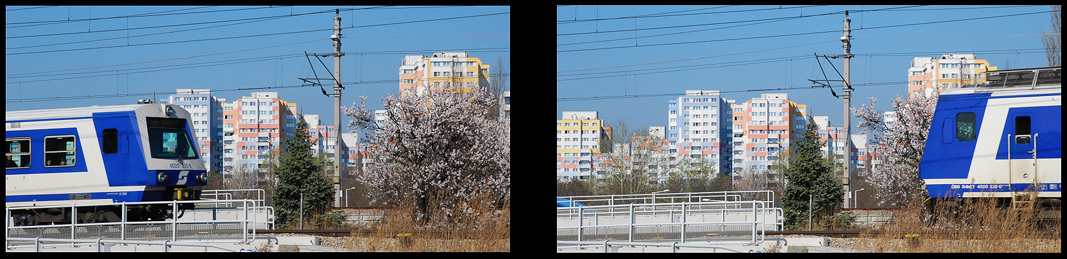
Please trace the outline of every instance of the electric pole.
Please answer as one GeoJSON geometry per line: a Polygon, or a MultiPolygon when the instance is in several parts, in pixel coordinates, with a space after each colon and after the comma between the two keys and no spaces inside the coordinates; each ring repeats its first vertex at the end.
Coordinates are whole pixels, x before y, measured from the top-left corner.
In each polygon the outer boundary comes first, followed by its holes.
{"type": "MultiPolygon", "coordinates": [[[[831,93],[836,97],[844,99],[844,152],[843,166],[844,165],[842,180],[844,192],[844,204],[845,208],[849,208],[850,199],[851,165],[851,123],[850,100],[853,89],[850,84],[850,60],[854,55],[850,54],[850,50],[851,46],[850,41],[850,19],[848,19],[848,11],[845,11],[846,19],[843,20],[844,24],[843,35],[840,39],[843,43],[843,47],[844,51],[843,55],[837,55],[831,56],[814,54],[817,60],[819,56],[825,58],[828,62],[838,73],[843,80],[829,80],[824,71],[825,84],[815,80],[810,79],[808,80],[825,87],[830,87],[830,81],[844,81],[843,95],[839,96],[831,89],[831,93]],[[844,70],[843,74],[835,68],[832,62],[829,62],[829,58],[844,58],[844,70]]],[[[829,154],[833,154],[833,147],[828,145],[829,154]]],[[[820,68],[823,68],[819,62],[820,68]]]]}
{"type": "Polygon", "coordinates": [[[335,189],[335,207],[340,207],[341,193],[341,172],[342,141],[341,134],[341,113],[340,109],[341,99],[341,63],[340,59],[344,54],[340,51],[341,44],[340,40],[341,34],[339,9],[335,9],[334,28],[334,34],[330,37],[334,42],[334,62],[335,60],[334,78],[335,82],[334,87],[334,101],[335,105],[334,128],[335,147],[334,162],[335,168],[333,180],[335,189]]]}
{"type": "Polygon", "coordinates": [[[315,78],[298,78],[307,83],[320,86],[320,89],[324,95],[333,97],[335,106],[334,128],[331,132],[335,139],[334,154],[334,166],[333,180],[335,192],[335,198],[334,207],[340,207],[342,194],[341,185],[341,170],[342,166],[341,159],[343,151],[341,133],[341,112],[340,108],[341,100],[341,92],[344,88],[341,84],[341,66],[340,68],[341,57],[346,54],[340,51],[341,44],[340,40],[341,36],[339,9],[335,9],[334,28],[334,34],[330,35],[333,42],[334,52],[326,54],[309,54],[305,52],[305,56],[308,57],[308,62],[316,76],[315,78]],[[309,57],[315,55],[324,68],[329,72],[329,70],[319,57],[334,57],[335,64],[333,73],[330,78],[319,78],[309,57]],[[332,95],[327,93],[326,89],[321,89],[322,85],[320,79],[331,79],[334,81],[333,88],[334,90],[332,95]]]}
{"type": "Polygon", "coordinates": [[[845,133],[844,137],[845,141],[844,146],[845,151],[844,164],[844,182],[843,186],[845,194],[844,201],[846,209],[850,203],[850,190],[851,176],[850,172],[851,160],[851,139],[850,130],[851,126],[850,121],[851,114],[850,109],[851,86],[850,85],[850,59],[853,55],[850,54],[850,19],[848,19],[848,11],[845,11],[846,19],[844,19],[844,24],[843,35],[841,39],[843,43],[844,53],[844,67],[843,78],[845,87],[843,88],[844,110],[844,125],[845,133]]]}

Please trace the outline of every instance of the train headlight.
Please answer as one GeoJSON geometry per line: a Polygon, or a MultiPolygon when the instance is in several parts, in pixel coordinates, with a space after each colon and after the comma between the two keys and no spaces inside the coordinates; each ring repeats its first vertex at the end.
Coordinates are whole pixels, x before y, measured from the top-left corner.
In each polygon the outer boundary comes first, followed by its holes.
{"type": "Polygon", "coordinates": [[[166,174],[162,173],[159,173],[157,176],[157,180],[159,183],[163,183],[167,181],[169,178],[166,174]]]}
{"type": "Polygon", "coordinates": [[[166,110],[166,114],[168,117],[173,116],[175,112],[173,108],[171,106],[167,106],[166,110]]]}
{"type": "Polygon", "coordinates": [[[199,181],[203,183],[206,183],[206,173],[201,173],[203,174],[200,174],[195,178],[199,181]]]}

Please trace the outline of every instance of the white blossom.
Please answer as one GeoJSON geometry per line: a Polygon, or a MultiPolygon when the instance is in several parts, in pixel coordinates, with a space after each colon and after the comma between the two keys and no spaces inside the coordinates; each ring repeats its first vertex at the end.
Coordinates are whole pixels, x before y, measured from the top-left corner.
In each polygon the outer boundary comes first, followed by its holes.
{"type": "Polygon", "coordinates": [[[426,220],[434,215],[425,215],[428,201],[440,207],[445,218],[450,218],[457,213],[471,211],[469,200],[478,197],[489,197],[496,207],[510,195],[510,118],[500,118],[490,117],[489,109],[492,98],[479,91],[472,95],[432,92],[429,96],[410,96],[401,99],[391,95],[382,99],[386,112],[387,119],[380,125],[374,120],[373,111],[366,110],[366,97],[361,96],[359,106],[345,107],[345,114],[355,118],[348,126],[368,129],[366,134],[360,141],[367,144],[367,150],[376,162],[369,165],[358,178],[360,182],[366,185],[376,203],[395,206],[405,199],[414,203],[416,207],[416,215],[426,220]]]}
{"type": "Polygon", "coordinates": [[[858,128],[866,130],[874,143],[870,152],[878,163],[872,163],[871,170],[867,177],[867,181],[876,188],[875,193],[880,205],[890,203],[905,202],[920,195],[925,195],[923,183],[919,177],[919,165],[930,127],[938,96],[935,91],[930,97],[920,94],[907,98],[899,96],[892,100],[892,104],[896,121],[890,126],[883,118],[883,114],[874,109],[876,99],[872,97],[869,101],[870,106],[864,105],[860,109],[853,108],[854,115],[861,120],[858,128]]]}

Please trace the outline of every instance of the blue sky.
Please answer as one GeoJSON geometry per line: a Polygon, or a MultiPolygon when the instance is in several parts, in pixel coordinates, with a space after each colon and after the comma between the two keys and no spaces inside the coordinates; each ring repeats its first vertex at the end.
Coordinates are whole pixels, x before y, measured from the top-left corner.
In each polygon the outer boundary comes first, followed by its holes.
{"type": "MultiPolygon", "coordinates": [[[[556,6],[557,102],[556,119],[560,118],[562,111],[598,111],[600,118],[612,124],[623,118],[633,130],[667,123],[667,101],[691,89],[734,91],[723,96],[742,102],[765,93],[787,92],[790,99],[813,109],[815,115],[828,115],[833,126],[841,126],[843,121],[843,100],[834,98],[827,88],[812,88],[809,79],[824,78],[813,55],[839,55],[843,53],[841,38],[845,15],[839,12],[850,10],[852,45],[851,78],[854,89],[851,107],[867,104],[869,96],[877,98],[877,110],[890,110],[890,100],[907,92],[907,70],[913,57],[936,57],[949,53],[974,53],[1002,70],[1008,61],[1012,68],[1044,67],[1048,65],[1039,33],[1051,30],[1050,6],[672,6],[556,6]],[[772,88],[798,88],[802,89],[748,92],[741,91],[772,88]],[[567,100],[572,97],[609,97],[595,100],[567,100]],[[800,33],[794,36],[739,39],[800,33]]],[[[821,63],[831,80],[841,79],[825,60],[821,63]]],[[[830,59],[838,69],[843,70],[843,59],[830,59]]],[[[841,82],[833,83],[835,92],[841,94],[841,82]]],[[[852,118],[853,133],[859,120],[852,118]]]]}
{"type": "MultiPolygon", "coordinates": [[[[342,44],[342,82],[364,82],[365,84],[346,84],[341,105],[353,105],[361,94],[367,96],[369,108],[382,109],[381,97],[398,93],[398,68],[404,55],[429,55],[437,51],[465,51],[496,68],[498,57],[510,69],[510,6],[460,7],[297,6],[293,7],[225,6],[219,7],[185,6],[176,7],[62,6],[35,8],[31,6],[6,6],[5,89],[7,111],[129,104],[151,96],[114,96],[106,98],[82,98],[57,101],[34,101],[43,98],[156,92],[157,99],[165,98],[179,88],[212,89],[214,95],[233,101],[254,91],[276,91],[283,100],[297,103],[305,114],[319,114],[323,124],[333,125],[333,99],[323,95],[318,87],[223,91],[242,88],[297,86],[303,83],[298,77],[315,78],[304,53],[333,53],[332,41],[334,9],[341,8],[342,44]],[[153,35],[144,35],[203,27],[211,28],[153,35]],[[144,17],[124,17],[149,13],[156,15],[144,17]],[[346,8],[368,8],[345,12],[346,8]],[[52,23],[32,23],[39,21],[59,21],[52,23]],[[318,29],[322,31],[290,33],[318,29]],[[225,37],[233,39],[204,40],[225,37]],[[162,42],[191,41],[166,44],[162,42]],[[250,19],[280,16],[270,19],[250,19]],[[465,16],[469,18],[442,19],[465,16]],[[158,14],[196,13],[177,15],[158,14]]],[[[319,77],[330,77],[315,57],[310,58],[319,77]]],[[[332,57],[321,59],[331,71],[334,66],[332,57]]],[[[343,117],[343,126],[352,119],[343,117]]]]}

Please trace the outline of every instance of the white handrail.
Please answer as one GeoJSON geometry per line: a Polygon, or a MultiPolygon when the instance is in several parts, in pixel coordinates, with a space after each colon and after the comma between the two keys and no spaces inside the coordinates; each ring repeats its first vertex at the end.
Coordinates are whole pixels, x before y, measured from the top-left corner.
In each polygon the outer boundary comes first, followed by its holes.
{"type": "Polygon", "coordinates": [[[98,245],[98,249],[97,252],[104,252],[102,244],[135,244],[158,245],[164,245],[164,252],[169,252],[170,246],[180,246],[209,247],[232,252],[249,252],[248,250],[229,247],[216,244],[195,242],[175,242],[170,240],[156,241],[132,240],[116,240],[94,239],[58,239],[37,237],[35,238],[9,238],[10,240],[21,241],[34,241],[36,249],[36,252],[40,252],[44,242],[71,243],[69,244],[86,243],[94,243],[98,245]]]}
{"type": "Polygon", "coordinates": [[[729,201],[727,202],[687,202],[675,203],[610,205],[600,206],[588,206],[572,208],[558,208],[564,210],[578,210],[578,219],[577,226],[557,226],[557,231],[564,230],[577,230],[578,236],[578,241],[582,241],[586,228],[592,228],[596,230],[600,228],[627,228],[629,233],[627,240],[633,242],[634,227],[651,226],[681,226],[681,241],[685,243],[686,226],[719,225],[724,227],[728,225],[751,225],[752,239],[750,243],[759,243],[763,241],[767,226],[772,226],[776,230],[780,230],[782,209],[770,206],[767,202],[755,201],[729,201]],[[651,215],[660,210],[656,209],[650,211],[640,209],[654,207],[661,208],[665,207],[672,215],[677,211],[681,213],[681,221],[668,223],[637,223],[636,216],[645,215],[651,215]],[[704,210],[712,210],[723,215],[723,221],[707,222],[690,222],[685,215],[704,210]],[[617,213],[627,215],[626,223],[599,225],[599,216],[603,213],[613,216],[617,213]],[[745,214],[752,213],[752,221],[726,221],[724,216],[728,213],[740,213],[745,214]],[[584,223],[587,214],[593,214],[594,222],[591,226],[584,223]],[[615,207],[623,208],[627,212],[611,212],[615,207]],[[767,213],[773,213],[773,222],[772,220],[767,213]],[[708,209],[709,205],[720,207],[708,209]],[[748,205],[743,208],[737,207],[740,205],[748,205]],[[680,210],[675,206],[681,206],[680,210]],[[642,213],[638,214],[639,209],[642,213]]]}
{"type": "MultiPolygon", "coordinates": [[[[109,206],[119,206],[122,213],[120,222],[96,223],[79,223],[75,220],[69,224],[22,226],[14,226],[13,220],[6,220],[5,233],[7,240],[25,240],[11,236],[13,230],[28,229],[58,229],[62,231],[67,230],[71,231],[71,239],[75,239],[78,232],[78,227],[107,226],[113,226],[118,227],[121,233],[120,240],[127,240],[126,231],[128,225],[132,226],[150,224],[154,225],[167,224],[172,228],[170,242],[177,241],[178,224],[219,224],[234,223],[241,224],[241,238],[243,242],[249,242],[248,224],[256,225],[259,211],[263,210],[268,214],[271,207],[257,207],[255,201],[248,199],[240,200],[223,200],[219,202],[241,202],[244,214],[244,219],[228,220],[184,220],[180,222],[176,218],[167,219],[171,222],[163,221],[137,221],[133,222],[127,221],[127,207],[133,205],[166,204],[176,208],[180,204],[202,202],[198,200],[179,201],[133,202],[117,203],[109,206]],[[249,220],[249,208],[256,214],[249,220]]],[[[52,208],[70,208],[75,215],[78,207],[88,207],[101,206],[98,204],[88,204],[84,205],[67,205],[47,206],[13,207],[6,208],[7,219],[11,219],[12,211],[19,210],[34,209],[38,210],[52,208]]],[[[252,227],[252,240],[256,239],[255,235],[256,228],[252,227]]],[[[176,209],[171,213],[178,213],[176,209]]],[[[10,241],[5,243],[10,246],[10,241]]]]}

